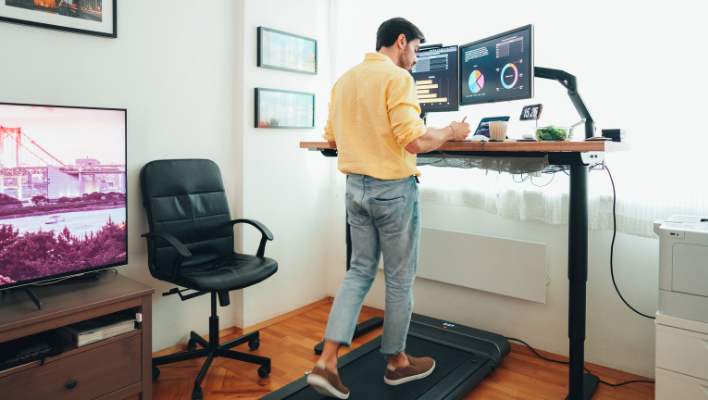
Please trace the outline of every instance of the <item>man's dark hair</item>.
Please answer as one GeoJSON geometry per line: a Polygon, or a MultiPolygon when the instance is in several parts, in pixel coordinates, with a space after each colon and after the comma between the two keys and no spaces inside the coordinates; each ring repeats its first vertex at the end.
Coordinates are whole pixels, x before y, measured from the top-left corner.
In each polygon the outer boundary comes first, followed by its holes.
{"type": "Polygon", "coordinates": [[[408,42],[416,39],[420,39],[421,43],[425,43],[425,37],[419,28],[409,21],[403,18],[397,17],[399,18],[393,18],[383,22],[378,29],[377,34],[376,49],[377,51],[384,47],[388,47],[394,44],[400,34],[404,34],[408,42]]]}

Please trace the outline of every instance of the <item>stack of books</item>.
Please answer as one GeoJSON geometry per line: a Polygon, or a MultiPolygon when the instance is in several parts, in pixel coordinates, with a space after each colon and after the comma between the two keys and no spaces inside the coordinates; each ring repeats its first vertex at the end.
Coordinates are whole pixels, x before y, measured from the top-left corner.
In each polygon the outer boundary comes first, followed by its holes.
{"type": "Polygon", "coordinates": [[[130,332],[136,329],[136,316],[134,312],[119,312],[70,325],[59,329],[60,335],[70,342],[75,347],[80,347],[116,336],[130,332]]]}

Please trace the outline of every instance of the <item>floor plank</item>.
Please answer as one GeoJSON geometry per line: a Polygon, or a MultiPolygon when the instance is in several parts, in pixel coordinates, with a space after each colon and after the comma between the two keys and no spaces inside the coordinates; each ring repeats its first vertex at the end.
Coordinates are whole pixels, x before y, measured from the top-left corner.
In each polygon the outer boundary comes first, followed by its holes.
{"type": "MultiPolygon", "coordinates": [[[[206,400],[256,399],[301,377],[311,368],[316,359],[312,349],[323,335],[331,299],[306,308],[300,313],[293,313],[285,318],[278,318],[273,324],[261,329],[261,346],[254,354],[270,357],[272,361],[272,372],[268,379],[260,379],[257,374],[257,366],[225,359],[215,360],[202,386],[206,400]]],[[[497,370],[484,380],[482,384],[467,395],[464,399],[505,400],[515,399],[524,400],[549,400],[564,399],[567,392],[567,367],[538,359],[525,347],[512,344],[512,351],[497,370]]],[[[153,384],[154,400],[190,400],[194,379],[204,359],[162,366],[160,378],[153,384]]],[[[654,386],[646,384],[635,384],[617,388],[601,385],[594,398],[598,400],[617,400],[624,399],[641,400],[654,398],[654,386]]],[[[587,363],[588,368],[605,380],[614,383],[627,380],[643,378],[631,374],[587,363]]],[[[364,344],[382,332],[378,329],[354,341],[352,349],[364,344]]],[[[363,307],[360,320],[383,315],[381,310],[363,307]]],[[[242,333],[237,329],[226,329],[223,341],[238,337],[242,333]]],[[[178,348],[171,348],[154,355],[162,355],[174,352],[178,348]]],[[[560,359],[565,358],[542,351],[544,356],[560,359]]],[[[238,347],[238,351],[249,351],[245,344],[238,347]]],[[[342,355],[351,350],[343,349],[342,355]]]]}

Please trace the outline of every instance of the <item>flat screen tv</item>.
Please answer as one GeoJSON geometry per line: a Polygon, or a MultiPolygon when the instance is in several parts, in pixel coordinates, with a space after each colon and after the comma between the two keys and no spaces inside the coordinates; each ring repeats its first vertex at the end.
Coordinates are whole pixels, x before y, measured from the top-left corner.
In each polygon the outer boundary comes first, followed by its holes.
{"type": "Polygon", "coordinates": [[[114,109],[0,103],[0,290],[127,264],[127,236],[126,137],[127,113],[125,109],[114,109]]]}

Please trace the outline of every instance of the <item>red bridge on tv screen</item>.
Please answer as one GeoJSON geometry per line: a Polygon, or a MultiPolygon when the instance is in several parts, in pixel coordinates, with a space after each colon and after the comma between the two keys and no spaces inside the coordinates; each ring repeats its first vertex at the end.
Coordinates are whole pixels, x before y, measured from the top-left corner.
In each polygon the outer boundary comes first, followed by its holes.
{"type": "Polygon", "coordinates": [[[64,197],[77,197],[92,193],[125,193],[125,165],[101,164],[99,160],[89,158],[77,159],[73,165],[67,164],[25,133],[21,128],[0,126],[0,195],[10,196],[24,203],[30,202],[33,198],[42,197],[49,199],[56,199],[64,197]]]}

